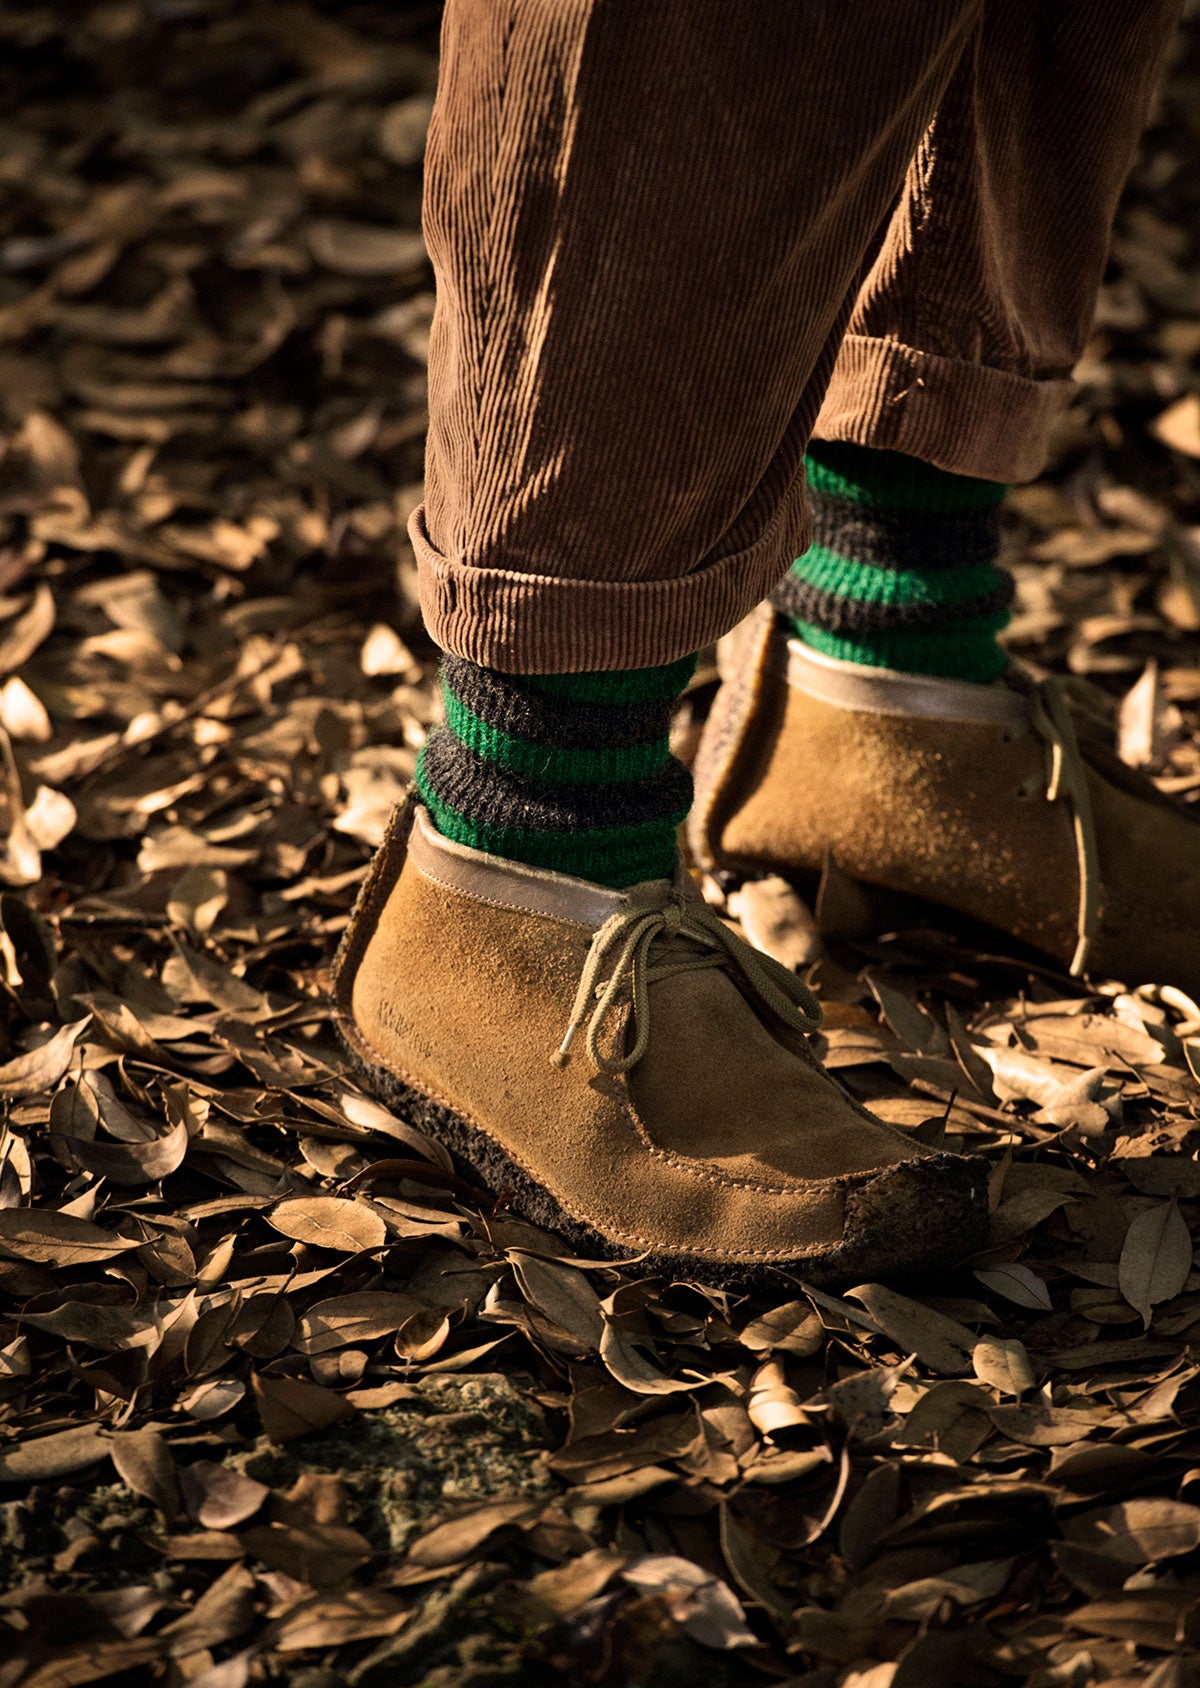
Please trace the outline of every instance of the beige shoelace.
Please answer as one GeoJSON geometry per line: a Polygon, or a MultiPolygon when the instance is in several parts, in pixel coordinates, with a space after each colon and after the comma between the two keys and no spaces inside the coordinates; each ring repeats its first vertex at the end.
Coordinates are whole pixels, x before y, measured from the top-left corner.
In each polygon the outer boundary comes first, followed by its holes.
{"type": "Polygon", "coordinates": [[[818,1001],[802,980],[779,962],[747,945],[701,901],[688,899],[667,882],[652,882],[632,888],[625,905],[597,930],[585,962],[565,1036],[550,1060],[556,1067],[566,1066],[575,1036],[586,1022],[586,1049],[597,1070],[615,1075],[627,1072],[643,1057],[650,1037],[649,985],[676,974],[711,967],[728,967],[759,1002],[791,1031],[814,1032],[822,1020],[818,1001]],[[624,1055],[604,1054],[599,1041],[608,1020],[628,992],[635,1035],[631,1046],[624,1055]],[[663,948],[652,964],[649,954],[654,944],[663,948]]]}
{"type": "Polygon", "coordinates": [[[1032,725],[1046,745],[1048,760],[1045,796],[1049,802],[1066,801],[1071,810],[1077,853],[1079,894],[1076,949],[1069,969],[1073,976],[1082,975],[1095,934],[1098,914],[1099,874],[1098,848],[1086,764],[1080,750],[1063,680],[1054,675],[1038,680],[1018,669],[1018,679],[1029,700],[1032,725]]]}

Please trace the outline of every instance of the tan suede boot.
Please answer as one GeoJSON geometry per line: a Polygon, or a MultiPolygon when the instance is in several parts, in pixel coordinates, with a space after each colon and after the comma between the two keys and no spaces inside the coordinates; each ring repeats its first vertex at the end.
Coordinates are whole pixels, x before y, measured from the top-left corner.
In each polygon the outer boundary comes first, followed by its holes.
{"type": "Polygon", "coordinates": [[[364,888],[338,961],[334,996],[344,1037],[361,1070],[386,1101],[443,1142],[518,1212],[561,1233],[591,1257],[642,1258],[641,1268],[731,1284],[750,1282],[780,1268],[816,1283],[851,1282],[930,1270],[966,1256],[984,1240],[986,1162],[926,1149],[864,1111],[819,1067],[804,1037],[820,1015],[799,979],[745,944],[700,901],[686,875],[620,892],[487,855],[443,839],[412,799],[398,811],[364,888]]]}
{"type": "Polygon", "coordinates": [[[793,874],[820,870],[831,853],[843,872],[869,885],[931,901],[1028,944],[1076,972],[1136,983],[1171,983],[1195,995],[1200,986],[1200,822],[1117,759],[1093,720],[1072,715],[1060,681],[1036,681],[1014,666],[1006,683],[988,686],[910,675],[830,660],[788,637],[784,626],[765,605],[741,631],[699,752],[690,839],[703,866],[793,874]]]}

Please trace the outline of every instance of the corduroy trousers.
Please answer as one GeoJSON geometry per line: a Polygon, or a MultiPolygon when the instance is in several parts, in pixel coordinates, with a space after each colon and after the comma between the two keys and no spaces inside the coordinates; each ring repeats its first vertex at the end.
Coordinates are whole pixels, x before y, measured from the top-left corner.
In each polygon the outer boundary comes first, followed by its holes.
{"type": "Polygon", "coordinates": [[[446,0],[440,84],[429,136],[424,220],[438,291],[431,346],[426,500],[411,520],[427,628],[441,648],[504,672],[548,673],[637,667],[669,662],[718,638],[765,596],[809,542],[802,457],[810,434],[904,452],[955,472],[1010,482],[1034,476],[1089,328],[1114,212],[1179,10],[1179,0],[446,0]]]}

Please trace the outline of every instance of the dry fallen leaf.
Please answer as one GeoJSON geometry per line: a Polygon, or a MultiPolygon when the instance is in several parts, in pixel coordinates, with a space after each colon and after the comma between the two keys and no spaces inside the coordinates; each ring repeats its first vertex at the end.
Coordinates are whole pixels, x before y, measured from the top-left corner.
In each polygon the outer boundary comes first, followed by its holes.
{"type": "Polygon", "coordinates": [[[1118,1284],[1124,1299],[1142,1316],[1145,1327],[1149,1328],[1156,1305],[1177,1295],[1187,1281],[1192,1266],[1193,1244],[1187,1226],[1179,1212],[1177,1203],[1173,1200],[1155,1206],[1139,1214],[1130,1224],[1121,1252],[1118,1271],[1118,1284]]]}
{"type": "Polygon", "coordinates": [[[285,1235],[315,1246],[347,1253],[357,1253],[382,1247],[387,1239],[386,1223],[374,1210],[359,1202],[333,1197],[298,1197],[283,1201],[266,1216],[273,1228],[285,1235]]]}
{"type": "MultiPolygon", "coordinates": [[[[988,1156],[993,1224],[986,1249],[934,1281],[832,1292],[791,1273],[753,1294],[585,1258],[484,1190],[408,1115],[361,1092],[327,1017],[327,974],[376,843],[439,709],[436,652],[423,630],[407,521],[421,500],[434,289],[419,224],[424,137],[439,73],[434,9],[300,0],[260,7],[29,4],[0,14],[17,99],[0,125],[0,400],[6,449],[0,483],[0,1208],[0,1671],[24,1688],[176,1678],[194,1688],[250,1688],[257,1680],[623,1682],[800,1680],[846,1688],[1022,1681],[1194,1688],[1197,1365],[1200,1003],[1144,979],[1070,981],[983,933],[859,886],[831,858],[817,885],[708,879],[711,902],[814,981],[827,1015],[819,1048],[864,1107],[919,1142],[988,1156]]],[[[1079,400],[1056,422],[1049,471],[1007,498],[1005,554],[1018,582],[1009,649],[1066,681],[1082,723],[1192,810],[1200,797],[1200,555],[1196,463],[1200,290],[1191,185],[1200,171],[1194,19],[1123,200],[1079,400]]],[[[677,717],[676,751],[693,755],[717,678],[707,651],[677,717]]]]}

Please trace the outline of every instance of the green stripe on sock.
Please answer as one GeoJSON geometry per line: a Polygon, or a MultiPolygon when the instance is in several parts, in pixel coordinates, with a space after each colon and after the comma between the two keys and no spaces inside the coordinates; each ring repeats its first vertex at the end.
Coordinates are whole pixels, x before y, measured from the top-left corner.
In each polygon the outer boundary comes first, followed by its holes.
{"type": "Polygon", "coordinates": [[[874,633],[867,639],[842,635],[798,621],[794,624],[799,638],[813,649],[837,660],[905,672],[989,684],[1000,678],[1007,665],[1007,657],[994,638],[1010,618],[1005,610],[988,616],[934,628],[903,628],[874,633]]]}
{"type": "Polygon", "coordinates": [[[1004,484],[951,473],[901,453],[864,448],[847,442],[811,441],[806,458],[806,475],[810,492],[889,510],[925,510],[954,514],[994,508],[1002,502],[1008,488],[1004,484]]]}
{"type": "Polygon", "coordinates": [[[920,605],[954,606],[985,598],[994,592],[999,574],[992,562],[967,568],[924,571],[885,569],[862,563],[815,545],[792,565],[796,576],[815,588],[864,603],[912,607],[920,605]]]}
{"type": "Polygon", "coordinates": [[[612,784],[647,779],[662,767],[669,754],[667,743],[660,738],[640,745],[601,749],[562,748],[515,737],[480,719],[448,687],[444,694],[446,724],[457,738],[480,756],[518,774],[549,783],[568,785],[612,784]]]}

